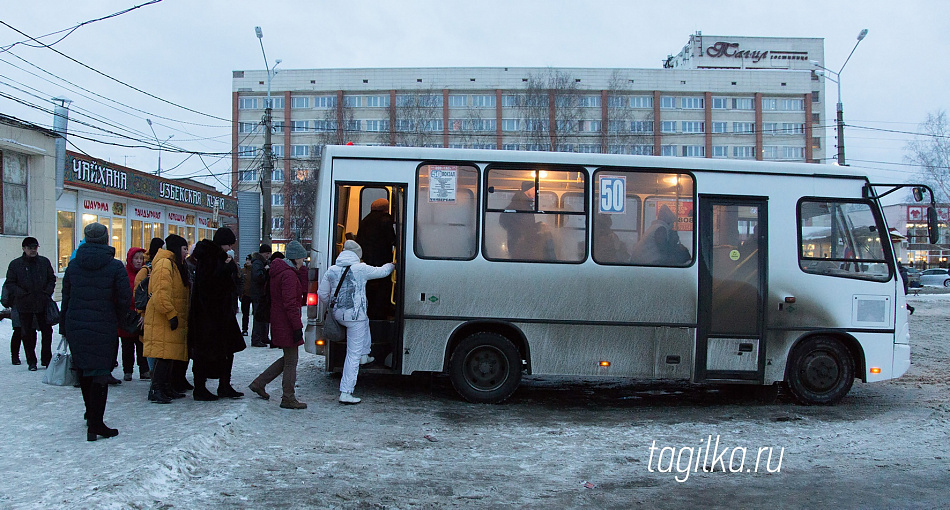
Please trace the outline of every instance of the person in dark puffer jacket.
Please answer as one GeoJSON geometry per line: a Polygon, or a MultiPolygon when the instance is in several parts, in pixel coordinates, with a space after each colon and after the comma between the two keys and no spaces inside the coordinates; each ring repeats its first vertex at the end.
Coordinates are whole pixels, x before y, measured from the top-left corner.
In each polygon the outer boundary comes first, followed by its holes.
{"type": "Polygon", "coordinates": [[[126,270],[122,263],[115,259],[115,249],[108,245],[109,233],[108,228],[99,223],[91,223],[84,228],[85,243],[77,249],[76,257],[68,266],[65,272],[62,293],[62,321],[59,332],[68,340],[86,408],[87,428],[87,441],[95,441],[99,436],[112,437],[118,435],[118,430],[105,426],[103,419],[108,393],[108,380],[118,352],[118,339],[116,333],[119,322],[125,317],[132,302],[132,295],[126,270]]]}

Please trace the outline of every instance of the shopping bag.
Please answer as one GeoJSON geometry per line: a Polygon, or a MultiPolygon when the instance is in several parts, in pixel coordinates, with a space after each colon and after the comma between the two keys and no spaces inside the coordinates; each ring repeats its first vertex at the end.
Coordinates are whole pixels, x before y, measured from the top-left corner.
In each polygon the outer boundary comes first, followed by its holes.
{"type": "Polygon", "coordinates": [[[76,372],[72,368],[72,359],[68,349],[68,344],[64,336],[61,340],[56,352],[53,356],[44,374],[42,383],[59,386],[72,386],[76,384],[77,380],[76,372]]]}

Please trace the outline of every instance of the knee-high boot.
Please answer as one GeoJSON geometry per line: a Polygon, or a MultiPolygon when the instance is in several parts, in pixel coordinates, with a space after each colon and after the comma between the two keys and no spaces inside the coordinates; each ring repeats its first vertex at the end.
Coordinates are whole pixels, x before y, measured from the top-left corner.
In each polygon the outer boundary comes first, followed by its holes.
{"type": "Polygon", "coordinates": [[[85,407],[84,418],[88,422],[89,418],[92,414],[90,411],[92,403],[92,397],[90,391],[91,377],[78,376],[78,380],[85,407]]]}
{"type": "Polygon", "coordinates": [[[193,398],[197,401],[214,401],[218,400],[218,396],[210,392],[206,387],[207,378],[199,372],[193,372],[194,376],[194,382],[195,388],[193,392],[193,398]]]}
{"type": "Polygon", "coordinates": [[[234,358],[232,354],[226,361],[222,363],[222,373],[219,382],[217,395],[221,398],[230,398],[235,399],[243,397],[245,393],[235,390],[231,385],[231,377],[234,358]]]}
{"type": "Polygon", "coordinates": [[[167,385],[167,369],[169,365],[169,361],[162,359],[158,359],[155,364],[148,394],[148,400],[155,403],[164,404],[171,403],[171,398],[166,394],[165,389],[167,385]]]}
{"type": "Polygon", "coordinates": [[[118,430],[105,426],[103,419],[107,401],[108,389],[108,383],[93,381],[90,385],[89,393],[93,397],[92,400],[94,408],[89,411],[87,427],[87,441],[96,441],[98,436],[109,438],[118,435],[118,430]]]}

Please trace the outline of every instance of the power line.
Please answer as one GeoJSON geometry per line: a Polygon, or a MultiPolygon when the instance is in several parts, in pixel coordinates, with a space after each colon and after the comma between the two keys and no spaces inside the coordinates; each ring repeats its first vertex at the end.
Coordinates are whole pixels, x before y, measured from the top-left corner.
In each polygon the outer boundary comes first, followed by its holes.
{"type": "Polygon", "coordinates": [[[71,57],[56,49],[37,40],[31,36],[10,25],[1,19],[0,24],[1,24],[34,41],[69,60],[98,74],[113,81],[152,98],[187,111],[226,122],[230,122],[229,119],[222,118],[183,106],[150,93],[127,83],[98,70],[76,59],[71,57]]]}

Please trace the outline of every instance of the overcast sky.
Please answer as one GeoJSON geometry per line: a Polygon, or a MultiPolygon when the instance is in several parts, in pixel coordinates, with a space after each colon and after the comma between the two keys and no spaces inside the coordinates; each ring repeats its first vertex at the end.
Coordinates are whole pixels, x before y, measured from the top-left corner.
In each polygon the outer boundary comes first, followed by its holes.
{"type": "MultiPolygon", "coordinates": [[[[152,118],[157,137],[185,150],[221,153],[230,151],[231,70],[263,69],[263,57],[253,27],[262,26],[268,60],[283,59],[278,69],[459,66],[594,67],[659,68],[667,55],[678,53],[696,30],[706,35],[808,37],[824,38],[826,66],[836,70],[848,56],[861,29],[870,29],[842,74],[845,119],[848,124],[915,133],[928,113],[950,109],[950,69],[945,60],[950,51],[946,1],[774,2],[728,0],[675,2],[515,0],[292,1],[249,2],[241,0],[186,1],[166,0],[79,28],[52,47],[84,64],[153,95],[211,116],[191,113],[109,80],[46,48],[17,45],[0,54],[0,92],[50,109],[49,97],[64,96],[72,99],[70,132],[130,146],[141,143],[106,135],[76,120],[155,142],[145,118],[152,118]],[[60,78],[127,106],[119,105],[63,83],[60,78]]],[[[34,37],[50,34],[148,1],[77,0],[6,1],[0,13],[0,21],[34,37]]],[[[847,161],[878,179],[904,181],[917,170],[903,164],[908,135],[855,128],[846,129],[847,161]]],[[[191,157],[162,150],[162,167],[168,176],[207,176],[210,170],[229,186],[230,157],[191,157]]],[[[70,141],[86,153],[148,172],[158,167],[156,150],[109,146],[71,136],[70,141]]],[[[0,112],[46,126],[52,124],[52,115],[0,96],[0,112]]],[[[0,50],[27,38],[0,24],[0,50]]],[[[827,82],[825,119],[834,119],[836,88],[827,82]]],[[[834,154],[834,130],[828,130],[828,153],[834,154]]],[[[52,43],[66,33],[41,39],[52,43]]]]}

